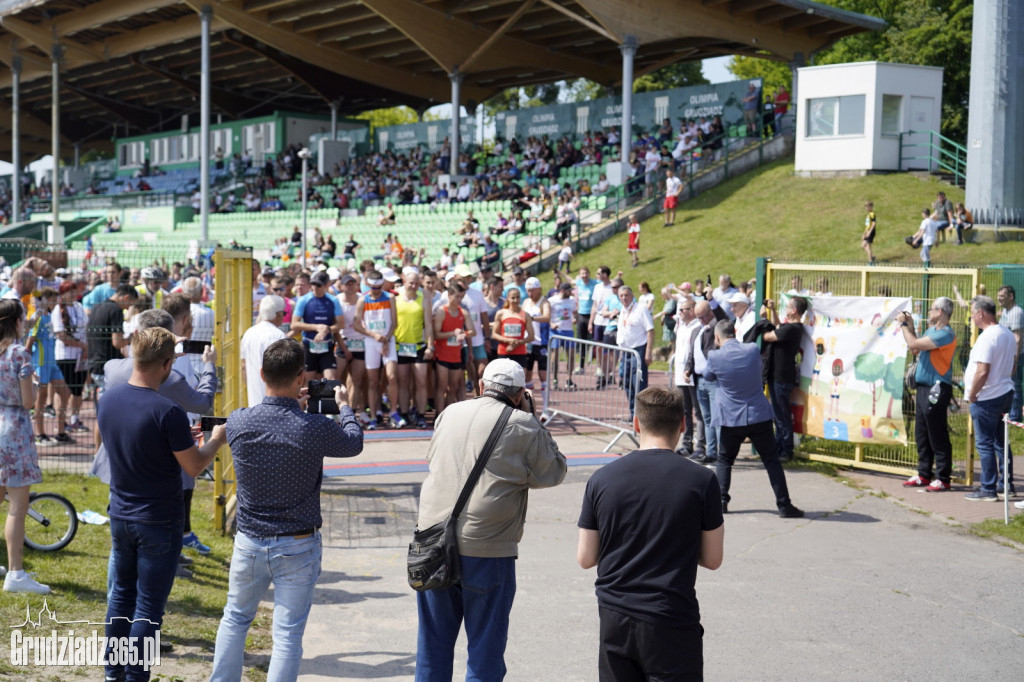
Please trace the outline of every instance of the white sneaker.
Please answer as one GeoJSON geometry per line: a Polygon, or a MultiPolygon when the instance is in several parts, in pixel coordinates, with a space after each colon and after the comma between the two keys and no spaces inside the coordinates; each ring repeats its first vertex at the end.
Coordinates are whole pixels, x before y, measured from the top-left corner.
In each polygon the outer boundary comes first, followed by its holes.
{"type": "Polygon", "coordinates": [[[49,586],[41,584],[34,579],[34,574],[23,572],[19,578],[15,578],[10,572],[5,576],[3,590],[7,592],[13,592],[18,593],[23,592],[41,594],[49,594],[51,590],[49,586]]]}
{"type": "Polygon", "coordinates": [[[1024,510],[1024,500],[1020,501],[1019,501],[1012,503],[1015,508],[1024,510]]]}

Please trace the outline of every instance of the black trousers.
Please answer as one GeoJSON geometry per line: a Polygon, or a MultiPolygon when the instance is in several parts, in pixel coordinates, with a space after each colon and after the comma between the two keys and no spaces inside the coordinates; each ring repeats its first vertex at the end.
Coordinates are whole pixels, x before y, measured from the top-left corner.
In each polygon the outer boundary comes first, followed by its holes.
{"type": "Polygon", "coordinates": [[[731,469],[744,439],[749,437],[761,459],[776,497],[777,507],[782,507],[790,504],[790,500],[784,471],[777,454],[772,419],[744,426],[720,426],[719,455],[716,467],[716,473],[721,487],[723,503],[728,503],[730,499],[729,490],[731,482],[731,469]]]}
{"type": "Polygon", "coordinates": [[[599,676],[600,682],[686,682],[703,680],[702,626],[697,624],[687,628],[674,628],[651,623],[599,606],[600,629],[599,676]]]}
{"type": "Polygon", "coordinates": [[[947,415],[952,395],[952,388],[950,384],[940,383],[940,390],[937,402],[933,405],[929,400],[930,385],[918,385],[916,392],[915,437],[918,452],[918,475],[923,478],[930,479],[936,478],[946,483],[950,482],[952,470],[951,444],[949,435],[947,415]]]}
{"type": "Polygon", "coordinates": [[[705,450],[704,429],[704,422],[697,399],[696,390],[695,386],[676,386],[677,390],[682,394],[684,403],[684,430],[681,437],[681,446],[691,453],[699,453],[704,454],[705,450]],[[696,440],[696,449],[693,448],[696,440]]]}

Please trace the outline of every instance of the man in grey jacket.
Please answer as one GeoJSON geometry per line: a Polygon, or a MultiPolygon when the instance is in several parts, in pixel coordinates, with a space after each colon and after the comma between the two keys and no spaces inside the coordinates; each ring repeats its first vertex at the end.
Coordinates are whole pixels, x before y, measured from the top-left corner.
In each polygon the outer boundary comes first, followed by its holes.
{"type": "Polygon", "coordinates": [[[481,397],[448,406],[438,419],[428,451],[429,473],[421,489],[418,528],[427,528],[448,518],[479,454],[506,405],[514,408],[456,526],[462,572],[461,583],[448,588],[417,593],[419,625],[415,679],[419,682],[451,682],[454,647],[464,618],[468,647],[467,679],[502,680],[506,671],[504,656],[510,612],[516,589],[515,564],[525,519],[529,489],[554,487],[563,481],[567,462],[549,433],[534,416],[532,396],[525,391],[525,373],[519,364],[505,358],[488,363],[481,382],[481,397]]]}

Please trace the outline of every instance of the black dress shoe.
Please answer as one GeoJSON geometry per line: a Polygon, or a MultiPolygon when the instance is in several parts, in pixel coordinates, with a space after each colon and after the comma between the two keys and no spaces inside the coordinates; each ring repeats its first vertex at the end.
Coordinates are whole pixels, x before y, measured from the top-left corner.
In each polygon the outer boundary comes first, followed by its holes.
{"type": "Polygon", "coordinates": [[[788,504],[779,508],[779,516],[782,518],[800,518],[804,517],[804,512],[798,508],[791,504],[788,504]]]}

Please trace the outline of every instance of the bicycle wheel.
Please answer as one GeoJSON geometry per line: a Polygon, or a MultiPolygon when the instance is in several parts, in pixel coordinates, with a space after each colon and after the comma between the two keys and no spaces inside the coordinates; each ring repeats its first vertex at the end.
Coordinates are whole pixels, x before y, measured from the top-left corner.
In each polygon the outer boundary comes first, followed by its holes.
{"type": "Polygon", "coordinates": [[[25,526],[25,535],[24,544],[29,548],[42,551],[58,551],[71,542],[77,532],[78,520],[76,511],[72,503],[62,496],[55,493],[44,492],[31,494],[25,526]]]}

